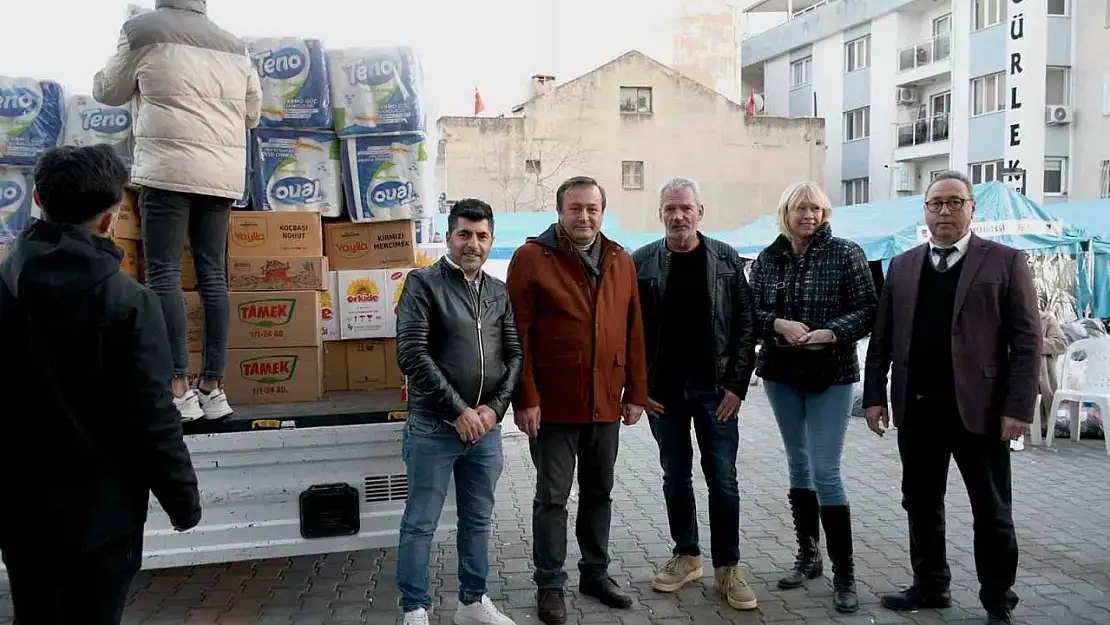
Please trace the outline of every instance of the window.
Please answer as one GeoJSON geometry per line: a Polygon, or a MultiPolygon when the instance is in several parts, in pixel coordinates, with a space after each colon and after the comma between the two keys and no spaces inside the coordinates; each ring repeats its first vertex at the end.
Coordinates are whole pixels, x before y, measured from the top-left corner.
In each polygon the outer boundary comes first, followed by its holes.
{"type": "Polygon", "coordinates": [[[1046,158],[1044,162],[1044,185],[1043,192],[1047,195],[1066,195],[1068,191],[1067,188],[1067,176],[1066,159],[1062,158],[1046,158]]]}
{"type": "Polygon", "coordinates": [[[541,162],[538,160],[529,159],[525,161],[525,170],[526,174],[532,174],[539,175],[541,172],[541,162]]]}
{"type": "Polygon", "coordinates": [[[652,114],[652,89],[649,87],[620,87],[620,109],[621,113],[630,114],[652,114]]]}
{"type": "Polygon", "coordinates": [[[846,72],[850,72],[866,68],[870,65],[870,36],[861,37],[845,44],[846,52],[846,72]]]}
{"type": "Polygon", "coordinates": [[[972,30],[979,30],[993,26],[1000,23],[1003,19],[1005,10],[1004,0],[973,0],[972,5],[972,30]]]}
{"type": "Polygon", "coordinates": [[[626,190],[642,190],[644,187],[643,172],[643,161],[622,161],[622,187],[626,190]]]}
{"type": "Polygon", "coordinates": [[[1100,166],[1100,199],[1105,199],[1110,198],[1110,160],[1102,160],[1100,166]]]}
{"type": "Polygon", "coordinates": [[[1065,16],[1069,15],[1069,0],[1047,0],[1047,14],[1054,16],[1065,16]]]}
{"type": "Polygon", "coordinates": [[[936,37],[942,35],[949,34],[951,31],[952,21],[951,14],[947,14],[933,20],[933,36],[936,37]]]}
{"type": "Polygon", "coordinates": [[[1050,67],[1046,67],[1046,105],[1070,105],[1070,70],[1066,67],[1050,67]]]}
{"type": "Polygon", "coordinates": [[[844,141],[848,142],[870,137],[869,111],[869,107],[851,110],[844,113],[845,128],[844,131],[844,141]]]}
{"type": "Polygon", "coordinates": [[[791,63],[791,89],[811,84],[812,62],[812,57],[807,57],[791,63]]]}
{"type": "Polygon", "coordinates": [[[969,165],[969,174],[972,184],[977,184],[994,181],[1001,181],[1002,177],[1001,173],[1004,167],[1003,161],[999,161],[975,163],[969,165]]]}
{"type": "Polygon", "coordinates": [[[1003,72],[978,78],[972,80],[972,116],[981,115],[1006,110],[1006,93],[1005,76],[1003,72]]]}
{"type": "Polygon", "coordinates": [[[863,204],[869,202],[869,179],[868,177],[843,181],[844,203],[846,205],[863,204]]]}

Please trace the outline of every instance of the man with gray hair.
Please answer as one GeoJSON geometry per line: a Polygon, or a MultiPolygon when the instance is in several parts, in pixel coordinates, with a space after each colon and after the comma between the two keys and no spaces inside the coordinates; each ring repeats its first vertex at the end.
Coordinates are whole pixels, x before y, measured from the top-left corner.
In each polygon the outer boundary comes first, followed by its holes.
{"type": "Polygon", "coordinates": [[[903,469],[902,484],[903,506],[908,516],[912,585],[903,591],[881,596],[882,607],[898,612],[950,607],[951,573],[945,555],[945,492],[950,461],[953,457],[965,482],[974,518],[974,558],[980,584],[979,597],[991,625],[1008,625],[1018,598],[1013,591],[1018,563],[1018,547],[1012,515],[1012,494],[1009,440],[1026,432],[1032,419],[1040,371],[1041,330],[1035,286],[1023,252],[977,236],[970,230],[975,207],[972,185],[961,172],[945,172],[932,181],[925,193],[925,219],[930,235],[929,241],[893,258],[888,272],[866,358],[863,398],[868,426],[881,437],[889,425],[887,380],[890,373],[890,411],[893,415],[903,469]]]}
{"type": "Polygon", "coordinates": [[[739,440],[738,411],[748,389],[755,362],[755,340],[749,289],[738,253],[728,245],[699,233],[698,226],[705,213],[695,181],[676,177],[663,185],[660,191],[659,217],[666,230],[665,238],[638,249],[632,257],[636,263],[648,364],[648,411],[651,430],[658,445],[664,477],[663,487],[672,539],[676,542],[672,557],[662,565],[652,581],[655,590],[670,593],[703,576],[693,487],[691,425],[695,433],[709,493],[711,551],[717,590],[734,609],[755,610],[758,600],[738,569],[740,505],[736,465],[739,440]]]}

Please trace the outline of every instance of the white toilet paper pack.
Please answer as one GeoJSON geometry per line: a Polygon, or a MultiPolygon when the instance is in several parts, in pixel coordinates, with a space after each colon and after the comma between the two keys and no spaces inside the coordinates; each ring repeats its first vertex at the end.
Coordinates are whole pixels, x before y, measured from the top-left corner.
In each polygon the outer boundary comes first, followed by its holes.
{"type": "Polygon", "coordinates": [[[63,138],[63,145],[81,147],[100,144],[109,145],[124,162],[129,164],[131,159],[132,117],[130,106],[110,107],[98,102],[88,95],[75,95],[68,98],[66,104],[66,117],[63,138]]]}
{"type": "Polygon", "coordinates": [[[0,166],[33,167],[42,152],[59,145],[62,138],[64,122],[64,112],[63,89],[57,82],[41,81],[31,78],[0,76],[0,166]]]}
{"type": "Polygon", "coordinates": [[[282,38],[258,38],[247,40],[249,52],[259,75],[262,88],[262,112],[260,126],[266,128],[300,128],[331,129],[334,123],[326,58],[322,42],[314,39],[282,38]]]}
{"type": "Polygon", "coordinates": [[[335,129],[341,138],[374,134],[421,132],[425,130],[424,90],[421,64],[411,47],[396,47],[353,48],[328,51],[328,66],[335,117],[335,129]]]}
{"type": "Polygon", "coordinates": [[[430,216],[433,199],[429,191],[432,178],[425,137],[419,134],[389,136],[366,136],[341,140],[344,180],[349,215],[353,221],[385,221],[403,219],[424,219],[430,216]]]}
{"type": "Polygon", "coordinates": [[[31,215],[33,182],[29,173],[15,168],[0,166],[0,245],[11,242],[25,226],[31,215]]]}
{"type": "Polygon", "coordinates": [[[343,212],[339,141],[334,133],[323,131],[308,131],[260,129],[255,131],[252,140],[253,200],[257,210],[290,211],[315,211],[326,217],[339,217],[343,212]]]}

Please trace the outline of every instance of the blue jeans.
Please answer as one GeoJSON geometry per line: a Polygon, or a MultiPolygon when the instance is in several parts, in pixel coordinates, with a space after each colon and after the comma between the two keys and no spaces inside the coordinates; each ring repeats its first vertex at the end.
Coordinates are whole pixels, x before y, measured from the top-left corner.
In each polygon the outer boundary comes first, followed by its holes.
{"type": "Polygon", "coordinates": [[[791,488],[816,491],[821,506],[846,506],[848,502],[841,475],[840,464],[852,401],[852,384],[835,384],[822,393],[809,393],[789,385],[764,380],[764,387],[780,430],[787,457],[791,488]]]}
{"type": "Polygon", "coordinates": [[[736,418],[718,422],[715,416],[720,396],[715,392],[686,391],[661,395],[658,399],[666,409],[661,416],[648,416],[653,435],[658,444],[663,475],[663,488],[672,540],[676,542],[673,552],[678,555],[700,556],[698,526],[692,478],[693,451],[691,437],[692,423],[701,456],[701,465],[708,488],[711,550],[714,567],[735,566],[739,560],[739,530],[740,502],[736,466],[739,442],[739,426],[736,418]]]}
{"type": "Polygon", "coordinates": [[[228,199],[180,193],[144,187],[139,196],[147,285],[160,299],[170,341],[174,378],[182,378],[188,375],[188,344],[186,312],[182,295],[182,259],[187,239],[191,248],[196,272],[196,284],[203,306],[203,337],[202,371],[198,372],[206,379],[219,380],[223,378],[226,361],[229,329],[229,307],[226,268],[226,253],[230,211],[233,200],[228,199]]]}
{"type": "Polygon", "coordinates": [[[410,414],[404,429],[402,451],[407,470],[408,497],[401,522],[397,572],[402,608],[405,612],[431,607],[429,572],[431,545],[447,495],[450,480],[454,475],[458,518],[457,539],[459,559],[459,603],[468,606],[486,594],[489,565],[488,551],[496,485],[503,468],[501,426],[497,425],[475,444],[464,443],[452,425],[441,420],[410,414]]]}

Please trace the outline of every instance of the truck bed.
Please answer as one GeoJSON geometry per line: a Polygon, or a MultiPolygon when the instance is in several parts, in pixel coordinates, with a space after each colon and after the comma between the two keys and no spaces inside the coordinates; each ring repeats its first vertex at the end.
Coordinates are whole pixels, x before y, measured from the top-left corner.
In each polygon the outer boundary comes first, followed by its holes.
{"type": "Polygon", "coordinates": [[[403,421],[407,415],[407,406],[400,398],[400,391],[395,389],[380,391],[347,391],[326,393],[323,399],[313,402],[307,402],[249,405],[233,405],[235,412],[233,416],[216,421],[199,420],[183,424],[185,434],[209,434],[281,429],[297,429],[319,427],[384,423],[403,421]]]}

